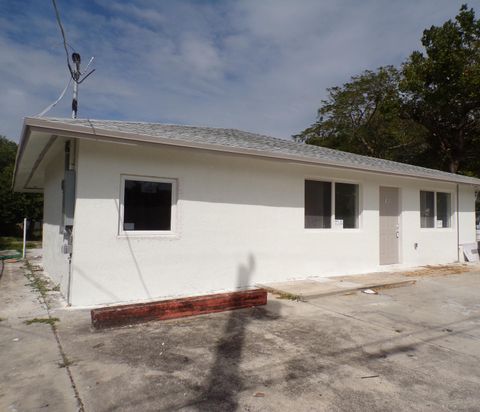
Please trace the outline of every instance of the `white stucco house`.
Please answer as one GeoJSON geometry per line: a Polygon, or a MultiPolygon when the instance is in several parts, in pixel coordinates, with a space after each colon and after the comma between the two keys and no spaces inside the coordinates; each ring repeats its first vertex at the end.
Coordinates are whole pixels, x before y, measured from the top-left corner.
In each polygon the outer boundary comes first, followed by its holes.
{"type": "Polygon", "coordinates": [[[44,269],[61,287],[62,292],[72,306],[89,306],[197,295],[235,290],[259,283],[314,277],[361,273],[428,264],[440,264],[458,261],[461,257],[461,244],[475,242],[475,192],[480,186],[479,179],[322,148],[235,130],[132,122],[43,118],[26,118],[17,157],[13,187],[18,192],[44,192],[44,269]]]}

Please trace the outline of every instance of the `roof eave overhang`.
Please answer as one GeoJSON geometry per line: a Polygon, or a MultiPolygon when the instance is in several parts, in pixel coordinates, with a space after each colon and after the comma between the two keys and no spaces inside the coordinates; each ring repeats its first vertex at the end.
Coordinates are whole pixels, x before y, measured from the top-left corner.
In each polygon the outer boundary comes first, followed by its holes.
{"type": "Polygon", "coordinates": [[[17,150],[11,185],[12,190],[14,190],[17,177],[18,168],[23,156],[24,151],[30,136],[31,131],[27,121],[28,118],[24,118],[24,123],[22,129],[19,145],[17,150]]]}
{"type": "MultiPolygon", "coordinates": [[[[193,142],[155,137],[118,131],[96,130],[93,124],[89,127],[62,123],[39,118],[25,118],[15,169],[21,160],[22,153],[27,143],[31,132],[36,130],[62,136],[87,140],[117,142],[122,143],[128,142],[132,144],[141,143],[160,144],[170,146],[205,150],[274,159],[299,163],[323,166],[388,175],[437,181],[475,186],[480,189],[480,183],[474,178],[465,177],[458,175],[459,179],[450,179],[446,177],[421,175],[414,173],[390,171],[375,167],[360,165],[345,164],[327,160],[322,160],[301,156],[262,151],[251,149],[236,148],[197,142],[193,142]]],[[[14,181],[16,176],[14,171],[14,181]]]]}

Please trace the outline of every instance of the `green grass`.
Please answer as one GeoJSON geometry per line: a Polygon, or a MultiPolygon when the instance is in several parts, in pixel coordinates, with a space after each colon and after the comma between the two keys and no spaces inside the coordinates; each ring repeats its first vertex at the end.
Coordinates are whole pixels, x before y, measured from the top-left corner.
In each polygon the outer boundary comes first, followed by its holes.
{"type": "Polygon", "coordinates": [[[31,275],[27,277],[29,281],[29,282],[27,286],[29,286],[34,290],[38,291],[42,296],[42,297],[46,297],[47,293],[48,292],[52,290],[48,281],[44,279],[37,276],[31,275]]]}
{"type": "Polygon", "coordinates": [[[300,301],[302,300],[300,295],[296,295],[291,293],[283,292],[279,292],[281,293],[276,293],[278,299],[282,299],[296,301],[300,301]]]}
{"type": "MultiPolygon", "coordinates": [[[[21,238],[9,237],[0,237],[0,250],[17,250],[21,251],[23,248],[23,242],[21,238]]],[[[41,241],[27,241],[26,243],[26,247],[29,248],[40,248],[41,246],[41,241]]]]}
{"type": "Polygon", "coordinates": [[[34,290],[38,292],[48,304],[47,297],[48,292],[53,291],[58,291],[60,288],[59,284],[52,287],[50,282],[45,278],[39,276],[34,273],[32,266],[28,260],[27,260],[25,264],[26,271],[25,272],[25,276],[29,282],[26,286],[30,286],[34,290]]]}
{"type": "Polygon", "coordinates": [[[56,323],[54,322],[59,322],[60,320],[59,318],[55,317],[51,317],[49,318],[35,318],[28,320],[27,319],[24,323],[28,325],[34,324],[37,323],[44,324],[48,324],[52,326],[56,323]]]}
{"type": "Polygon", "coordinates": [[[65,356],[63,362],[59,363],[58,362],[58,367],[61,368],[65,368],[70,366],[74,364],[74,362],[69,359],[65,356]]]}

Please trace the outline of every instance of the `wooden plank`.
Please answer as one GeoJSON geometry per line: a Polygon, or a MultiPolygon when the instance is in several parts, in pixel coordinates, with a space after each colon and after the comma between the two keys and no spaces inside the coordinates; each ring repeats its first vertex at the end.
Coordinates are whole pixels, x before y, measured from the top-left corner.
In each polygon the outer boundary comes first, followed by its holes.
{"type": "Polygon", "coordinates": [[[267,304],[267,291],[264,289],[252,289],[243,291],[167,300],[163,301],[114,306],[95,309],[91,310],[91,319],[93,327],[97,329],[108,327],[126,325],[145,322],[153,320],[164,320],[225,311],[263,305],[267,304]]]}

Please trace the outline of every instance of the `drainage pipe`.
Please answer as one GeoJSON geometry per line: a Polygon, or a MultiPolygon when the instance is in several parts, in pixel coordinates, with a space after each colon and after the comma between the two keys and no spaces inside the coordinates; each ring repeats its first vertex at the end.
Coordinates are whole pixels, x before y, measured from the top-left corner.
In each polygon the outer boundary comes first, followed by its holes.
{"type": "Polygon", "coordinates": [[[456,225],[457,245],[457,261],[460,262],[460,245],[459,226],[459,185],[457,182],[456,187],[456,225]]]}
{"type": "Polygon", "coordinates": [[[27,224],[27,218],[24,218],[23,223],[23,245],[22,258],[25,259],[26,255],[26,242],[27,224]]]}

